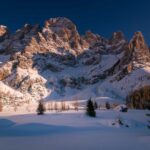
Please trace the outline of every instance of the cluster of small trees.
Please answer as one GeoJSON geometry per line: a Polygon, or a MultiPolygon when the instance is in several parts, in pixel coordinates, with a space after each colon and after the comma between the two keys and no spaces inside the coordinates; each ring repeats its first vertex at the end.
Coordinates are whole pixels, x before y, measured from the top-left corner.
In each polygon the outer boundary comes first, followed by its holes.
{"type": "Polygon", "coordinates": [[[44,113],[46,110],[50,111],[54,111],[58,112],[72,110],[78,111],[79,109],[79,103],[77,100],[75,101],[71,104],[68,103],[64,101],[58,102],[49,102],[47,105],[47,107],[45,107],[43,102],[41,101],[39,101],[38,108],[37,107],[37,112],[39,115],[44,114],[44,113]]]}
{"type": "MultiPolygon", "coordinates": [[[[74,110],[78,111],[79,109],[79,103],[78,101],[74,101],[70,107],[69,103],[67,103],[64,101],[60,102],[49,102],[47,106],[47,110],[52,111],[55,110],[53,111],[59,112],[63,111],[74,110]]],[[[87,102],[85,110],[86,110],[86,114],[89,116],[94,117],[96,117],[96,112],[95,110],[99,108],[100,108],[96,101],[92,101],[91,97],[87,102]]],[[[37,109],[37,113],[40,115],[44,114],[44,113],[46,110],[46,109],[42,101],[39,101],[38,107],[37,109]]],[[[104,107],[107,109],[111,109],[112,108],[109,102],[106,102],[104,107]]],[[[127,108],[122,108],[122,110],[121,108],[122,112],[127,112],[127,108]]]]}
{"type": "Polygon", "coordinates": [[[70,109],[70,107],[68,103],[67,105],[65,101],[63,101],[59,103],[57,102],[49,102],[47,106],[47,110],[50,111],[54,111],[52,110],[59,111],[66,111],[70,109]]]}

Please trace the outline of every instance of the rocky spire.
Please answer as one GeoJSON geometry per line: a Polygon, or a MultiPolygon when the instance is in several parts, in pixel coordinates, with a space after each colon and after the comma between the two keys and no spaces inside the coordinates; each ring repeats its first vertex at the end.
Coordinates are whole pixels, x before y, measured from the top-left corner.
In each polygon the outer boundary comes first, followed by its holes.
{"type": "Polygon", "coordinates": [[[131,54],[132,52],[131,56],[133,60],[133,61],[137,61],[139,63],[143,63],[149,61],[150,61],[150,54],[149,49],[146,43],[145,42],[144,38],[141,32],[136,32],[131,40],[129,44],[129,50],[131,54]]]}
{"type": "Polygon", "coordinates": [[[150,63],[150,54],[149,49],[146,44],[143,36],[141,32],[136,32],[130,42],[124,50],[124,56],[120,59],[118,64],[115,69],[117,73],[119,69],[120,71],[121,69],[121,71],[118,77],[121,79],[127,74],[131,72],[132,72],[132,70],[143,67],[147,65],[147,63],[150,63]]]}
{"type": "Polygon", "coordinates": [[[109,39],[109,44],[113,45],[117,44],[122,41],[123,42],[125,42],[126,41],[124,36],[123,32],[119,31],[115,32],[112,34],[112,36],[110,40],[109,39]]]}
{"type": "Polygon", "coordinates": [[[139,31],[137,32],[136,32],[130,42],[130,49],[136,48],[137,49],[147,49],[147,45],[146,44],[143,36],[141,32],[139,31]]]}
{"type": "Polygon", "coordinates": [[[9,34],[8,28],[6,26],[0,25],[0,42],[1,42],[7,38],[8,38],[9,34]]]}

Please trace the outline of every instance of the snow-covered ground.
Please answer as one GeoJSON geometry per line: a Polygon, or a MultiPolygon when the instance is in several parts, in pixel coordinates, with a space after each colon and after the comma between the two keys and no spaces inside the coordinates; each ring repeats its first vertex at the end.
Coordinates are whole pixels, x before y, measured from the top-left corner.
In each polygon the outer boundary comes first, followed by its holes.
{"type": "Polygon", "coordinates": [[[145,115],[150,112],[150,111],[146,110],[130,110],[126,113],[119,112],[116,110],[97,110],[97,118],[91,118],[86,116],[84,111],[80,111],[76,112],[75,111],[61,112],[53,112],[47,113],[42,116],[37,115],[33,113],[24,114],[12,113],[0,113],[0,150],[46,150],[50,149],[55,150],[76,150],[74,149],[83,150],[132,150],[150,150],[150,130],[147,128],[149,117],[145,115]],[[122,126],[117,123],[117,118],[120,118],[124,124],[122,126]]]}

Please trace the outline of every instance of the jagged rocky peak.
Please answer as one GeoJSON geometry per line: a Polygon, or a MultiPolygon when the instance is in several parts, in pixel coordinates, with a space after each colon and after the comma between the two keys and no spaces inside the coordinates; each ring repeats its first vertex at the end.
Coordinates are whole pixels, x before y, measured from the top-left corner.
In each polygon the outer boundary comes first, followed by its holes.
{"type": "Polygon", "coordinates": [[[0,43],[2,41],[9,36],[9,31],[7,27],[3,25],[0,25],[0,43]]]}
{"type": "Polygon", "coordinates": [[[138,62],[143,63],[148,61],[149,63],[150,61],[150,54],[149,49],[144,39],[144,37],[141,32],[140,33],[139,31],[135,33],[129,44],[129,49],[132,54],[132,59],[133,59],[138,62]]]}
{"type": "Polygon", "coordinates": [[[118,32],[114,32],[112,35],[112,36],[108,41],[108,43],[107,52],[114,53],[120,53],[127,49],[128,44],[127,40],[126,40],[124,35],[123,32],[119,31],[118,32]]]}
{"type": "Polygon", "coordinates": [[[125,50],[124,56],[123,57],[120,61],[119,66],[122,66],[119,68],[127,68],[124,70],[131,70],[126,72],[131,72],[131,71],[136,69],[139,68],[143,67],[147,65],[147,63],[150,63],[150,53],[148,48],[146,44],[143,36],[141,32],[136,32],[125,50]]]}
{"type": "Polygon", "coordinates": [[[136,31],[133,37],[130,42],[130,46],[131,50],[132,48],[141,49],[147,49],[148,48],[145,42],[144,37],[142,33],[143,32],[138,31],[137,33],[136,31]]]}
{"type": "Polygon", "coordinates": [[[45,21],[45,26],[46,28],[51,27],[65,28],[72,29],[76,29],[76,27],[74,23],[70,20],[68,18],[62,17],[58,17],[56,18],[52,18],[48,20],[45,21]]]}
{"type": "Polygon", "coordinates": [[[24,38],[25,35],[30,34],[32,35],[35,34],[41,30],[40,26],[39,25],[39,24],[34,25],[26,24],[21,28],[22,29],[17,30],[14,36],[14,39],[17,40],[22,40],[20,39],[24,38]]]}
{"type": "Polygon", "coordinates": [[[76,50],[76,53],[78,50],[79,54],[84,48],[84,42],[80,36],[80,35],[77,30],[76,25],[70,20],[66,18],[62,17],[57,17],[59,18],[53,18],[46,21],[45,20],[45,25],[43,29],[43,34],[46,39],[46,40],[50,41],[52,38],[55,43],[56,43],[57,47],[68,50],[76,50]]]}
{"type": "Polygon", "coordinates": [[[87,31],[86,32],[83,38],[86,40],[89,45],[92,45],[98,42],[103,42],[101,41],[105,39],[104,38],[97,34],[95,34],[89,30],[87,31]]]}
{"type": "Polygon", "coordinates": [[[88,41],[89,40],[90,43],[90,40],[96,40],[96,41],[100,40],[100,36],[97,34],[95,34],[89,30],[87,32],[86,30],[85,37],[88,41]]]}
{"type": "Polygon", "coordinates": [[[89,30],[87,31],[86,31],[85,35],[82,36],[83,41],[87,42],[86,43],[87,48],[95,51],[96,52],[101,53],[106,52],[106,45],[108,44],[108,40],[101,36],[102,35],[96,34],[94,33],[89,30]]]}
{"type": "Polygon", "coordinates": [[[119,31],[115,32],[112,34],[111,40],[110,38],[109,42],[111,45],[116,44],[118,44],[120,42],[126,42],[123,32],[119,31]]]}
{"type": "Polygon", "coordinates": [[[66,41],[72,38],[76,38],[79,39],[80,37],[79,33],[78,32],[74,23],[70,20],[66,18],[60,17],[56,18],[52,18],[46,21],[45,22],[45,28],[48,28],[49,29],[55,34],[59,37],[64,38],[63,40],[67,40],[66,41]]]}

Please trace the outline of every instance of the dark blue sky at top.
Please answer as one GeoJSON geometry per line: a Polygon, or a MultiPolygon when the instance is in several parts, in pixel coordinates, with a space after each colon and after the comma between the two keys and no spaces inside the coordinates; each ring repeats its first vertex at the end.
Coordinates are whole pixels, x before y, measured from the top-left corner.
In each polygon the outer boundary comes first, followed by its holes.
{"type": "Polygon", "coordinates": [[[138,30],[142,31],[145,37],[146,41],[150,44],[150,0],[4,0],[0,0],[0,24],[4,24],[4,25],[8,26],[11,31],[15,31],[17,29],[22,27],[26,23],[32,23],[30,24],[40,23],[42,26],[44,23],[44,21],[52,17],[64,16],[69,18],[76,24],[79,31],[82,34],[89,29],[94,32],[99,34],[107,38],[111,37],[112,32],[120,30],[124,32],[125,36],[129,39],[131,38],[134,32],[138,30]]]}

